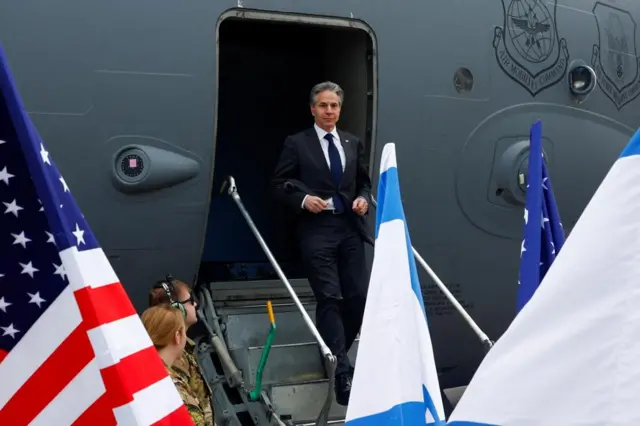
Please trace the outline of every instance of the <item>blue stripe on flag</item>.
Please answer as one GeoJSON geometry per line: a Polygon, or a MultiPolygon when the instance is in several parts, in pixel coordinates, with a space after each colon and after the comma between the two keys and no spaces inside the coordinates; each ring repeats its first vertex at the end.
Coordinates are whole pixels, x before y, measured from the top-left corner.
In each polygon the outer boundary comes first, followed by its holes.
{"type": "Polygon", "coordinates": [[[620,158],[636,155],[640,155],[640,129],[638,129],[620,155],[620,158]]]}
{"type": "Polygon", "coordinates": [[[400,188],[398,171],[397,167],[391,167],[381,174],[378,192],[379,200],[379,204],[376,212],[377,218],[376,234],[375,237],[377,241],[380,225],[384,222],[389,222],[395,220],[401,220],[404,224],[407,248],[409,259],[412,289],[418,300],[428,325],[428,322],[421,289],[409,234],[403,209],[400,191],[393,188],[400,188]],[[392,188],[388,192],[387,188],[392,188]]]}
{"type": "MultiPolygon", "coordinates": [[[[425,386],[423,386],[423,395],[424,401],[414,401],[399,404],[384,412],[348,421],[349,426],[373,426],[394,425],[398,424],[405,425],[418,425],[427,426],[425,406],[435,419],[427,425],[431,426],[445,426],[448,424],[439,418],[434,402],[425,386]]],[[[477,426],[486,426],[479,424],[477,426]]]]}
{"type": "MultiPolygon", "coordinates": [[[[378,426],[401,425],[426,425],[425,412],[425,402],[409,402],[400,404],[393,407],[389,410],[384,412],[369,416],[355,419],[349,421],[349,426],[378,426]]],[[[437,425],[444,425],[444,422],[435,423],[437,425]]],[[[435,424],[430,422],[430,425],[435,424]]],[[[385,390],[378,390],[383,392],[385,390]]]]}
{"type": "Polygon", "coordinates": [[[380,179],[380,183],[378,191],[379,203],[376,213],[377,217],[376,238],[377,240],[380,225],[381,223],[396,220],[401,220],[406,223],[402,207],[400,192],[393,189],[399,187],[399,179],[397,167],[391,167],[381,174],[380,179]],[[386,190],[390,187],[390,191],[386,190]]]}

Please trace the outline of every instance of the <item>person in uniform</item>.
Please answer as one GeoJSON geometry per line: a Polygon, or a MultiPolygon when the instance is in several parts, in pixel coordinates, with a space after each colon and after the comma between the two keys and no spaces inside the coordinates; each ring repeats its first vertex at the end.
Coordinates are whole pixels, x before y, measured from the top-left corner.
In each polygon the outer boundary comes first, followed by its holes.
{"type": "Polygon", "coordinates": [[[181,357],[184,351],[187,340],[184,316],[184,310],[168,305],[158,305],[146,309],[140,317],[146,330],[166,367],[167,371],[190,414],[196,426],[209,426],[213,423],[207,423],[200,401],[185,378],[172,367],[181,357]]]}
{"type": "MultiPolygon", "coordinates": [[[[172,364],[171,369],[180,379],[181,386],[186,386],[199,402],[199,407],[204,416],[204,425],[214,425],[214,416],[211,401],[212,392],[198,364],[195,356],[196,350],[195,342],[187,337],[185,347],[180,357],[172,364]]],[[[168,275],[165,280],[157,282],[149,292],[149,306],[154,306],[172,304],[177,307],[181,306],[184,310],[184,320],[187,330],[197,322],[196,305],[188,285],[182,281],[174,279],[168,275]]]]}

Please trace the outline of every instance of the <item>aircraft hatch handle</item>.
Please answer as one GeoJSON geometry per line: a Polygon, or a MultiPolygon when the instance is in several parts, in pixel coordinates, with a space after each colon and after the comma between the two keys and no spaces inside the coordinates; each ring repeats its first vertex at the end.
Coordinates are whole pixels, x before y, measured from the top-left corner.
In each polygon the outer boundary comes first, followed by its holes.
{"type": "Polygon", "coordinates": [[[259,231],[245,207],[238,192],[235,180],[232,176],[228,176],[227,181],[228,193],[232,198],[239,208],[244,218],[276,272],[288,291],[304,320],[306,325],[313,335],[320,348],[322,353],[325,358],[331,357],[335,359],[335,357],[330,350],[324,341],[307,312],[304,308],[297,295],[259,231]]]}
{"type": "MultiPolygon", "coordinates": [[[[494,343],[482,330],[449,290],[413,246],[411,247],[415,258],[425,271],[429,274],[432,279],[451,303],[461,315],[473,330],[481,341],[487,351],[492,347],[494,343]]],[[[377,208],[377,203],[373,195],[371,194],[372,205],[377,208]]]]}
{"type": "Polygon", "coordinates": [[[262,389],[262,381],[263,373],[276,332],[276,327],[275,318],[271,301],[267,301],[267,308],[270,325],[270,330],[267,337],[265,345],[263,349],[257,370],[255,387],[249,394],[250,401],[256,401],[261,397],[262,389]]]}

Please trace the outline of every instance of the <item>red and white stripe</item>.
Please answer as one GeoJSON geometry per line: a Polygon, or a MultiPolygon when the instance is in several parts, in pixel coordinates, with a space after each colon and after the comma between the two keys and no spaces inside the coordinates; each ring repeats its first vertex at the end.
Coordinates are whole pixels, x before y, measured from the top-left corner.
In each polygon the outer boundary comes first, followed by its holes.
{"type": "Polygon", "coordinates": [[[79,252],[73,247],[60,252],[61,258],[71,284],[50,306],[0,365],[0,425],[61,426],[65,425],[90,426],[193,425],[191,418],[127,295],[101,248],[79,252]]]}

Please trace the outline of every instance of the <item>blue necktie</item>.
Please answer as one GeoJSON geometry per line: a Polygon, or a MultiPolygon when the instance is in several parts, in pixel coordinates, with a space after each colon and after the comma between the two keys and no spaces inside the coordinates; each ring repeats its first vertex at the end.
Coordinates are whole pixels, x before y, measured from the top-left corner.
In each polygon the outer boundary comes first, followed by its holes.
{"type": "MultiPolygon", "coordinates": [[[[330,168],[332,179],[336,187],[338,191],[342,178],[343,172],[341,160],[337,147],[333,142],[333,134],[327,133],[324,137],[328,142],[328,151],[330,164],[330,168]]],[[[342,213],[344,210],[343,202],[340,196],[336,193],[333,197],[334,208],[336,213],[342,213]]]]}

